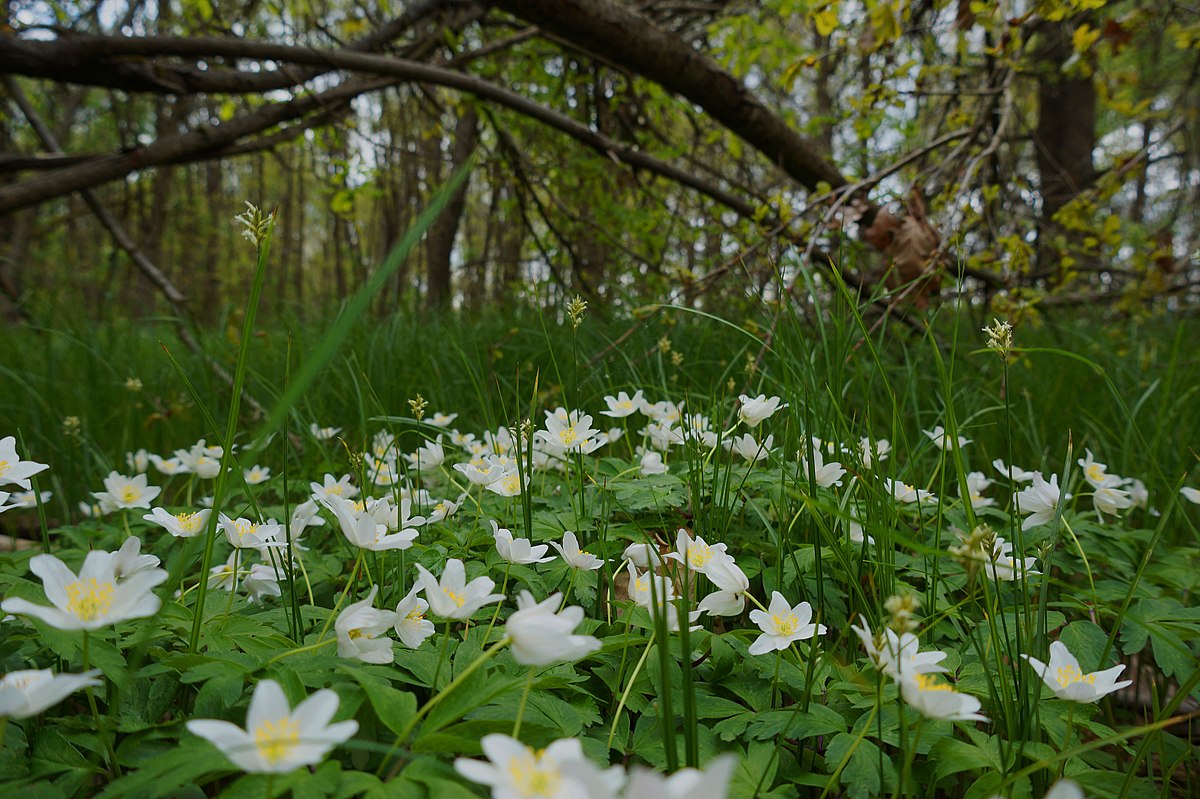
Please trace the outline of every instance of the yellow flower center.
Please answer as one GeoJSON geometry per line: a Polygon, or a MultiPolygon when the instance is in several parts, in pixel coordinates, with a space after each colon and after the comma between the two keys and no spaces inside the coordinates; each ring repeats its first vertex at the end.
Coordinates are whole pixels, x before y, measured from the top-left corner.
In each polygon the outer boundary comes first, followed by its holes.
{"type": "Polygon", "coordinates": [[[953,687],[948,684],[936,682],[934,678],[927,674],[921,673],[916,673],[915,678],[919,690],[924,691],[941,691],[954,692],[953,687]]]}
{"type": "Polygon", "coordinates": [[[789,636],[795,634],[800,626],[797,617],[791,612],[785,615],[772,614],[771,620],[776,629],[776,635],[785,636],[789,636]]]}
{"type": "Polygon", "coordinates": [[[507,477],[502,480],[502,486],[506,493],[515,494],[520,492],[520,484],[519,475],[514,474],[507,477]]]}
{"type": "Polygon", "coordinates": [[[1093,684],[1095,683],[1095,674],[1083,675],[1077,666],[1068,665],[1064,667],[1059,667],[1056,671],[1056,679],[1061,687],[1065,688],[1075,683],[1082,682],[1093,684]]]}
{"type": "Polygon", "coordinates": [[[142,496],[142,491],[134,485],[128,485],[123,487],[120,494],[121,501],[125,504],[131,504],[137,501],[142,496]]]}
{"type": "Polygon", "coordinates": [[[67,600],[67,610],[80,620],[89,622],[107,615],[111,609],[114,593],[114,585],[110,582],[100,582],[93,578],[86,580],[78,580],[66,586],[67,600]]]}
{"type": "Polygon", "coordinates": [[[341,484],[336,484],[326,488],[326,495],[335,495],[340,496],[343,494],[344,488],[341,484]]]}
{"type": "MultiPolygon", "coordinates": [[[[362,631],[360,628],[354,628],[349,630],[347,635],[349,639],[354,640],[364,637],[364,633],[362,631]]],[[[371,637],[369,636],[365,636],[366,637],[371,637]]]]}
{"type": "Polygon", "coordinates": [[[635,408],[631,401],[623,401],[618,403],[618,407],[622,410],[631,411],[635,408]]]}
{"type": "Polygon", "coordinates": [[[7,461],[0,460],[0,476],[3,476],[11,467],[10,463],[7,461]]]}
{"type": "Polygon", "coordinates": [[[274,765],[285,759],[300,744],[299,733],[299,724],[286,716],[276,721],[265,720],[256,729],[254,733],[255,744],[261,758],[269,764],[274,765]]]}
{"type": "Polygon", "coordinates": [[[508,769],[511,785],[520,796],[530,799],[537,797],[548,797],[556,795],[559,791],[561,783],[561,776],[558,769],[553,763],[542,765],[542,752],[534,752],[530,750],[526,755],[510,758],[508,769]]]}
{"type": "Polygon", "coordinates": [[[1089,479],[1094,482],[1102,482],[1106,475],[1106,468],[1103,464],[1093,463],[1086,468],[1086,474],[1089,479]]]}
{"type": "Polygon", "coordinates": [[[443,587],[443,593],[455,603],[457,607],[462,607],[465,603],[465,598],[460,594],[443,587]]]}
{"type": "Polygon", "coordinates": [[[254,535],[257,529],[257,525],[253,523],[243,520],[239,520],[234,523],[235,529],[240,539],[244,538],[248,535],[254,535]]]}
{"type": "Polygon", "coordinates": [[[185,532],[195,532],[198,525],[198,519],[199,513],[180,513],[175,517],[179,523],[181,530],[185,532]]]}
{"type": "Polygon", "coordinates": [[[417,607],[414,608],[414,609],[408,612],[405,618],[411,621],[422,621],[425,617],[424,611],[417,607]]]}
{"type": "Polygon", "coordinates": [[[575,444],[577,440],[577,434],[573,425],[559,431],[558,435],[562,446],[569,447],[575,444]]]}
{"type": "Polygon", "coordinates": [[[712,549],[708,545],[694,544],[687,545],[686,551],[688,563],[693,569],[701,569],[713,558],[712,549]]]}

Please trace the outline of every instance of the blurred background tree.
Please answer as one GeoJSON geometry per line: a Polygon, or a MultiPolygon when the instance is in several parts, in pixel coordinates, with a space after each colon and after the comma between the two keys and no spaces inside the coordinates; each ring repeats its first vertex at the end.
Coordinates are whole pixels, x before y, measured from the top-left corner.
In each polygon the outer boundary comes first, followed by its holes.
{"type": "Polygon", "coordinates": [[[767,0],[755,3],[718,0],[415,0],[400,10],[341,0],[106,0],[5,3],[0,14],[0,294],[5,318],[47,323],[64,307],[98,320],[167,314],[218,325],[243,304],[252,272],[232,220],[247,200],[277,211],[278,224],[263,315],[325,315],[361,283],[454,168],[475,157],[472,179],[377,302],[377,311],[476,310],[486,305],[553,304],[580,292],[600,311],[661,301],[728,310],[786,295],[806,303],[832,290],[834,272],[883,311],[907,312],[965,292],[1007,313],[1037,314],[1054,307],[1107,302],[1124,311],[1195,307],[1200,295],[1196,250],[1200,13],[1180,3],[1090,0],[767,0]]]}

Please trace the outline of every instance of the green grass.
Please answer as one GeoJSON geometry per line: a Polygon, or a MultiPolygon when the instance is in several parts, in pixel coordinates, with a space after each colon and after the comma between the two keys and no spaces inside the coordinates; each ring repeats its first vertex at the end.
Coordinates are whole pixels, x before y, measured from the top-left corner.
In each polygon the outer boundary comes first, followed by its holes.
{"type": "MultiPolygon", "coordinates": [[[[320,768],[317,795],[391,795],[374,780],[396,774],[407,795],[471,795],[451,766],[455,756],[478,756],[482,735],[519,729],[531,746],[574,736],[597,765],[630,760],[663,769],[708,765],[719,750],[736,753],[733,796],[1039,796],[1063,773],[1084,785],[1089,796],[1167,796],[1174,786],[1193,791],[1196,756],[1185,726],[1167,727],[1187,696],[1199,697],[1200,618],[1193,607],[1198,509],[1179,498],[1179,485],[1200,485],[1200,364],[1191,345],[1200,322],[1167,316],[1109,321],[1064,316],[1019,325],[1010,362],[985,348],[980,329],[991,317],[945,308],[918,334],[894,321],[880,327],[837,295],[824,313],[765,310],[759,318],[725,319],[692,310],[665,307],[641,321],[592,313],[574,330],[560,310],[473,316],[366,318],[352,304],[322,322],[278,320],[234,334],[208,333],[203,344],[232,373],[245,366],[247,389],[287,424],[280,431],[251,418],[217,430],[230,411],[229,390],[175,340],[169,322],[6,330],[0,411],[27,456],[53,465],[41,478],[55,493],[48,506],[50,548],[76,568],[86,548],[117,548],[129,524],[187,591],[153,618],[96,633],[89,654],[109,682],[98,694],[118,722],[11,724],[2,753],[21,782],[50,778],[64,795],[93,795],[102,780],[124,773],[105,796],[134,795],[167,773],[210,794],[272,794],[300,783],[238,775],[182,728],[182,717],[243,719],[249,684],[275,678],[292,699],[331,686],[362,732],[320,768]],[[204,604],[198,541],[175,541],[131,514],[81,522],[77,506],[137,447],[166,455],[203,437],[248,448],[262,432],[277,434],[263,449],[238,455],[272,467],[272,481],[254,488],[229,474],[227,513],[284,519],[325,471],[367,484],[363,453],[379,430],[391,431],[406,454],[437,432],[413,419],[408,400],[422,395],[433,410],[460,414],[453,426],[482,437],[562,406],[599,416],[605,395],[640,389],[652,400],[683,402],[685,430],[703,413],[720,439],[748,431],[735,420],[739,393],[778,395],[789,405],[750,433],[775,437],[771,455],[756,466],[708,446],[688,445],[669,451],[670,475],[640,478],[635,446],[644,418],[611,421],[626,434],[593,456],[570,458],[564,474],[533,468],[528,449],[518,450],[528,489],[517,499],[472,489],[456,517],[423,529],[411,551],[378,553],[353,549],[329,512],[281,583],[282,597],[254,604],[233,593],[204,604]],[[343,607],[379,584],[382,607],[394,606],[414,583],[416,562],[439,575],[449,557],[504,584],[507,602],[481,610],[470,624],[440,622],[435,638],[384,668],[333,656],[331,621],[343,607]],[[657,598],[635,609],[623,596],[621,553],[631,541],[673,547],[679,527],[729,549],[751,585],[746,612],[673,633],[657,598]],[[915,622],[923,647],[943,650],[957,689],[982,701],[988,723],[924,720],[868,662],[850,623],[904,626],[893,597],[919,597],[915,622]],[[578,663],[528,671],[505,651],[505,624],[519,588],[541,600],[558,590],[586,610],[585,628],[603,647],[578,663]],[[1021,656],[1045,657],[1051,641],[1064,641],[1087,671],[1135,659],[1145,707],[1054,700],[1021,656]],[[505,566],[492,546],[490,519],[539,544],[574,530],[587,550],[610,560],[600,572],[578,575],[559,564],[505,566]],[[775,593],[811,604],[828,633],[758,657],[746,651],[760,631],[745,615],[775,593]],[[1071,493],[1049,523],[1023,531],[1009,488],[990,465],[994,458],[1058,476],[1071,493]],[[1150,506],[1098,517],[1076,461],[1087,448],[1114,473],[1145,481],[1150,506]],[[1044,573],[996,582],[948,549],[986,524],[1044,573]],[[812,436],[850,446],[825,455],[848,469],[840,486],[824,487],[797,461],[812,436]],[[958,486],[972,470],[993,478],[994,507],[973,508],[959,499],[958,486]],[[935,504],[901,505],[882,487],[884,475],[936,494],[935,504]],[[864,436],[891,440],[888,459],[865,465],[855,445],[864,436]],[[972,443],[942,451],[921,432],[939,425],[972,443]],[[340,440],[320,443],[306,433],[311,423],[344,427],[340,440]],[[857,519],[874,543],[847,541],[849,520],[857,519]],[[208,769],[183,768],[204,753],[208,769]]],[[[84,665],[76,636],[43,625],[0,628],[4,671],[58,662],[63,672],[84,665]]],[[[211,484],[151,473],[166,506],[189,511],[211,484]]],[[[699,573],[669,569],[681,619],[712,586],[699,573]]],[[[22,554],[0,568],[5,595],[42,599],[22,554]]],[[[461,474],[444,466],[418,478],[438,498],[452,499],[465,487],[461,474]]],[[[0,526],[35,539],[36,517],[10,511],[0,526]]],[[[205,548],[229,548],[210,530],[205,548]]]]}

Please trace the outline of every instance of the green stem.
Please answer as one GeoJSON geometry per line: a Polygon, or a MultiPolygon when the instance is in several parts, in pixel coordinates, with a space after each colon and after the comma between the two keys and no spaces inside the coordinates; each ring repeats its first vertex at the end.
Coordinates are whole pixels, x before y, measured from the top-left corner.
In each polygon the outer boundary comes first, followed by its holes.
{"type": "Polygon", "coordinates": [[[327,639],[319,640],[313,643],[298,648],[285,651],[274,656],[266,661],[263,665],[264,668],[287,657],[303,653],[317,650],[337,641],[336,637],[327,639]]]}
{"type": "Polygon", "coordinates": [[[440,674],[441,669],[446,656],[451,634],[451,621],[447,620],[446,627],[442,643],[439,652],[439,656],[431,686],[431,690],[437,691],[440,674]]]}
{"type": "MultiPolygon", "coordinates": [[[[1069,706],[1063,743],[1060,751],[1065,753],[1068,748],[1072,733],[1073,715],[1075,703],[1073,701],[1069,706]]],[[[1059,764],[1057,772],[1057,777],[1061,778],[1067,761],[1064,758],[1059,764]]]]}
{"type": "Polygon", "coordinates": [[[638,676],[646,661],[650,651],[653,647],[654,640],[651,638],[639,660],[635,666],[615,711],[613,715],[613,721],[607,741],[607,749],[611,750],[619,719],[638,676]]]}
{"type": "MultiPolygon", "coordinates": [[[[376,774],[378,776],[383,773],[384,767],[397,749],[406,741],[416,724],[456,688],[465,681],[488,660],[494,656],[500,649],[510,643],[511,639],[506,636],[486,650],[443,689],[428,700],[409,720],[401,730],[387,753],[384,757],[376,774]]],[[[387,777],[388,781],[398,772],[401,763],[397,762],[387,777]]]]}
{"type": "Polygon", "coordinates": [[[340,596],[331,613],[328,617],[324,625],[318,638],[323,640],[330,626],[334,621],[343,603],[347,597],[350,590],[356,582],[358,571],[363,561],[363,555],[365,550],[360,549],[350,576],[340,596]]]}
{"type": "Polygon", "coordinates": [[[537,668],[536,666],[531,666],[528,675],[518,706],[513,728],[511,735],[513,739],[519,740],[519,734],[528,698],[530,694],[537,668]]]}
{"type": "MultiPolygon", "coordinates": [[[[92,685],[84,689],[89,708],[96,726],[97,734],[101,741],[104,748],[106,762],[115,777],[121,777],[121,770],[116,758],[113,743],[101,721],[94,695],[92,685]]],[[[82,652],[82,672],[85,673],[90,670],[90,631],[83,629],[82,652]]]]}

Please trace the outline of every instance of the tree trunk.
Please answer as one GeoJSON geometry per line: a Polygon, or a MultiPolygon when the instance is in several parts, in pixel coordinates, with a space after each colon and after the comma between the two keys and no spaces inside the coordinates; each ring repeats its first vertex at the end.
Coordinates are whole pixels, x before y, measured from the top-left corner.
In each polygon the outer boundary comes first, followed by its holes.
{"type": "MultiPolygon", "coordinates": [[[[466,203],[468,181],[464,181],[451,198],[446,208],[429,230],[426,249],[427,269],[427,303],[431,308],[442,309],[450,306],[452,297],[451,288],[452,251],[466,203]]],[[[453,173],[469,159],[478,142],[478,121],[475,109],[471,106],[467,106],[458,121],[452,146],[449,173],[453,173]]]]}
{"type": "Polygon", "coordinates": [[[1036,158],[1042,202],[1038,241],[1039,265],[1044,271],[1061,258],[1060,244],[1068,244],[1068,239],[1062,227],[1052,220],[1056,212],[1094,183],[1093,151],[1095,147],[1096,93],[1092,78],[1063,74],[1063,67],[1073,54],[1072,32],[1080,20],[1047,24],[1039,31],[1043,41],[1034,54],[1037,59],[1039,114],[1035,135],[1036,158]]]}

